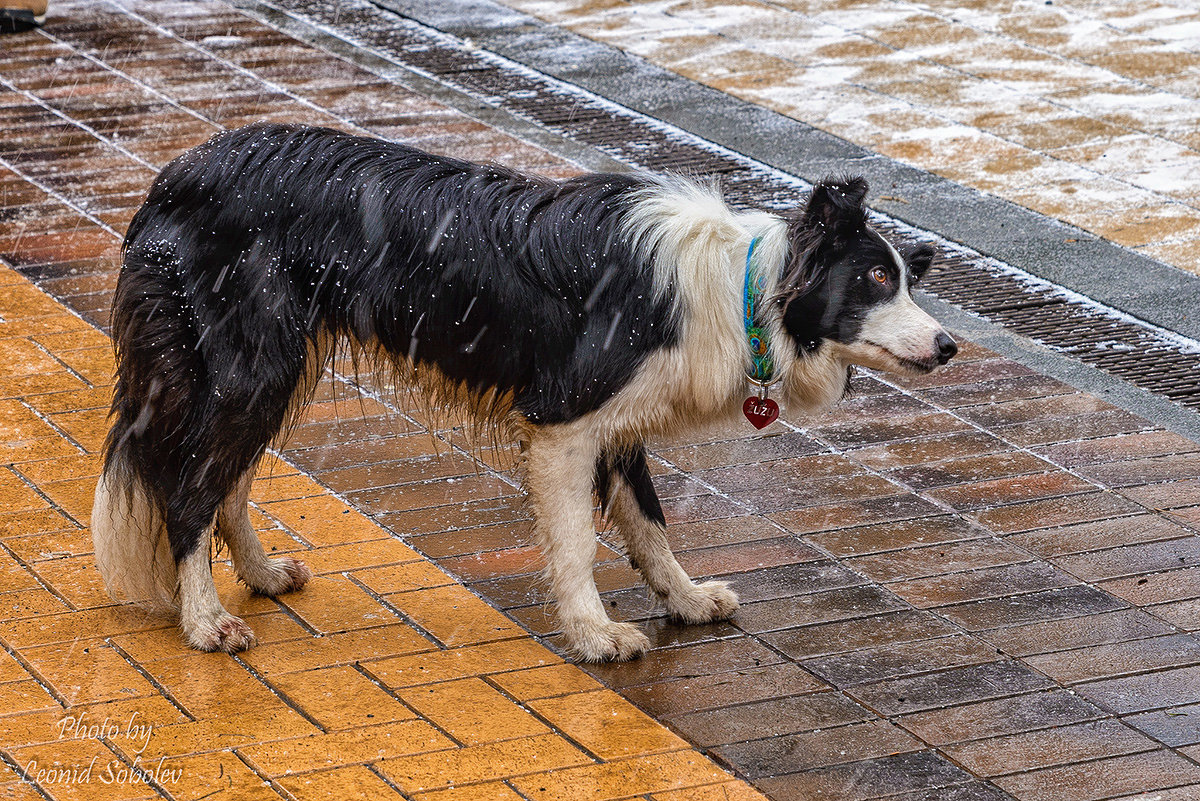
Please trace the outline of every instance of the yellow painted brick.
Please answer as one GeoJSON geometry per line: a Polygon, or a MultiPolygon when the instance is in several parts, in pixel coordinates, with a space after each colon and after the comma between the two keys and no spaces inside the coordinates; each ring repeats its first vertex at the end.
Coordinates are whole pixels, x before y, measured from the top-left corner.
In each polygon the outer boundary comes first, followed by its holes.
{"type": "Polygon", "coordinates": [[[768,801],[767,797],[742,781],[730,781],[719,784],[655,793],[649,797],[654,801],[768,801]]]}
{"type": "Polygon", "coordinates": [[[451,647],[526,636],[526,632],[461,585],[443,587],[390,595],[387,600],[408,617],[443,643],[451,647]]]}
{"type": "Polygon", "coordinates": [[[445,759],[444,755],[454,753],[455,744],[425,721],[410,720],[274,742],[268,744],[240,746],[237,750],[268,776],[275,776],[370,762],[391,757],[432,752],[433,764],[445,759]]]}
{"type": "Polygon", "coordinates": [[[255,503],[295,499],[326,495],[328,491],[307,476],[297,474],[285,475],[278,474],[262,478],[257,478],[253,483],[249,499],[255,503]]]}
{"type": "Polygon", "coordinates": [[[281,777],[277,782],[299,801],[345,801],[349,799],[402,799],[397,792],[377,775],[364,766],[354,765],[346,767],[294,776],[281,777]]]}
{"type": "MultiPolygon", "coordinates": [[[[31,341],[18,338],[0,340],[0,364],[5,365],[5,376],[8,378],[38,374],[55,373],[62,371],[62,365],[51,356],[31,341]]],[[[0,296],[5,294],[10,290],[6,289],[0,296]]],[[[0,306],[4,301],[0,300],[0,306]]],[[[4,316],[1,311],[0,316],[4,316]]]]}
{"type": "Polygon", "coordinates": [[[431,562],[423,560],[416,562],[355,570],[353,576],[376,593],[383,594],[412,591],[455,584],[455,580],[431,562]]]}
{"type": "Polygon", "coordinates": [[[33,511],[46,508],[50,505],[30,487],[10,470],[0,470],[0,507],[8,512],[14,512],[33,511]]]}
{"type": "Polygon", "coordinates": [[[53,354],[61,361],[95,385],[102,386],[112,384],[115,371],[115,363],[113,351],[111,344],[101,346],[71,350],[57,351],[53,354]]]}
{"type": "Polygon", "coordinates": [[[280,596],[279,600],[315,630],[325,634],[374,627],[398,622],[398,617],[347,579],[317,576],[308,582],[302,590],[280,596]]]}
{"type": "Polygon", "coordinates": [[[63,612],[70,609],[59,597],[40,587],[32,587],[12,592],[0,593],[0,619],[8,619],[13,620],[63,612]]]}
{"type": "Polygon", "coordinates": [[[659,723],[610,690],[599,690],[528,702],[529,707],[555,727],[601,759],[610,760],[665,751],[689,748],[688,743],[676,736],[659,723]]]}
{"type": "MultiPolygon", "coordinates": [[[[46,483],[68,479],[90,479],[94,487],[101,470],[101,460],[98,454],[81,454],[75,453],[71,455],[14,463],[16,470],[29,480],[39,486],[46,483]]],[[[54,433],[55,438],[61,439],[61,435],[54,433]]]]}
{"type": "MultiPolygon", "coordinates": [[[[0,397],[26,397],[42,393],[83,389],[88,387],[86,382],[65,370],[56,362],[52,362],[57,370],[53,372],[26,374],[6,374],[0,377],[0,397]]],[[[4,351],[0,349],[0,359],[4,351]]]]}
{"type": "Polygon", "coordinates": [[[0,716],[30,711],[61,708],[56,700],[35,680],[31,678],[0,684],[0,716]]]}
{"type": "Polygon", "coordinates": [[[532,639],[527,638],[385,659],[368,663],[364,667],[390,687],[399,688],[537,666],[562,663],[562,659],[532,639]]]}
{"type": "Polygon", "coordinates": [[[252,649],[243,655],[243,659],[260,672],[269,675],[361,662],[397,655],[403,655],[435,650],[436,646],[406,624],[398,623],[393,625],[343,632],[317,637],[309,635],[252,649]]]}
{"type": "Polygon", "coordinates": [[[461,742],[471,745],[548,733],[549,729],[523,708],[480,679],[470,678],[461,680],[409,688],[398,693],[403,700],[423,716],[461,742]]]}
{"type": "Polygon", "coordinates": [[[88,639],[40,647],[23,649],[21,653],[42,678],[71,705],[157,695],[158,691],[143,675],[111,647],[105,645],[103,640],[88,639]]]}
{"type": "Polygon", "coordinates": [[[272,678],[272,684],[283,693],[290,703],[329,731],[414,718],[413,712],[352,667],[339,666],[286,674],[272,678]]]}
{"type": "Polygon", "coordinates": [[[101,452],[109,429],[109,424],[103,415],[93,410],[54,414],[49,416],[50,420],[90,453],[97,454],[101,452]]]}
{"type": "Polygon", "coordinates": [[[363,541],[390,537],[389,533],[333,497],[270,502],[259,505],[262,510],[311,544],[321,546],[363,541]]]}
{"type": "MultiPolygon", "coordinates": [[[[546,735],[474,746],[449,751],[383,760],[376,766],[407,793],[489,781],[545,771],[553,771],[592,763],[588,757],[559,735],[546,735]]],[[[570,795],[559,795],[557,799],[575,798],[570,795]]]]}
{"type": "Polygon", "coordinates": [[[0,442],[20,441],[59,436],[57,432],[37,414],[15,399],[0,400],[0,442]]]}
{"type": "Polygon", "coordinates": [[[71,642],[77,638],[80,631],[86,631],[93,636],[102,637],[135,631],[154,629],[173,629],[173,623],[160,617],[150,615],[132,605],[125,605],[44,616],[24,620],[0,622],[0,636],[9,644],[18,648],[61,642],[71,642]]]}
{"type": "Polygon", "coordinates": [[[81,478],[76,478],[39,484],[38,489],[50,498],[58,506],[75,519],[86,525],[89,524],[97,481],[96,477],[86,476],[81,478]]]}
{"type": "Polygon", "coordinates": [[[488,678],[506,692],[519,700],[524,701],[600,689],[602,685],[574,664],[558,664],[504,673],[493,674],[488,678]]]}
{"type": "Polygon", "coordinates": [[[279,801],[280,797],[265,779],[254,772],[232,752],[224,751],[200,755],[180,757],[163,760],[160,767],[158,761],[142,761],[160,777],[159,782],[177,801],[197,801],[211,799],[215,801],[279,801]]]}
{"type": "Polygon", "coordinates": [[[370,567],[419,561],[424,558],[415,551],[397,540],[388,538],[363,542],[314,548],[305,554],[305,560],[314,573],[321,574],[350,571],[370,567]]]}
{"type": "Polygon", "coordinates": [[[418,794],[413,796],[414,801],[522,801],[522,797],[505,784],[501,782],[487,782],[479,784],[474,784],[463,787],[458,787],[418,794]]]}
{"type": "MultiPolygon", "coordinates": [[[[167,658],[187,656],[195,653],[175,631],[147,631],[118,635],[112,638],[113,643],[127,653],[131,658],[140,663],[167,658]]],[[[311,637],[309,633],[285,613],[277,611],[247,616],[245,620],[255,632],[256,644],[250,651],[243,654],[243,658],[260,651],[268,651],[283,641],[311,637]]]]}
{"type": "Polygon", "coordinates": [[[8,801],[44,801],[44,796],[32,785],[26,782],[21,781],[19,782],[7,782],[0,784],[0,797],[8,801]]]}
{"type": "Polygon", "coordinates": [[[80,453],[81,449],[56,432],[53,436],[38,439],[19,441],[12,441],[0,443],[0,463],[23,463],[32,460],[43,460],[58,457],[71,457],[80,453]]]}
{"type": "Polygon", "coordinates": [[[81,530],[77,524],[56,510],[50,509],[39,509],[31,511],[0,513],[0,538],[27,536],[39,533],[46,533],[67,530],[81,530]]]}
{"type": "Polygon", "coordinates": [[[556,801],[568,798],[574,801],[603,801],[650,793],[700,786],[728,781],[731,777],[697,752],[686,750],[571,768],[515,778],[511,781],[517,789],[534,801],[556,801]]]}
{"type": "Polygon", "coordinates": [[[268,687],[227,654],[192,652],[184,656],[155,660],[144,665],[145,670],[183,707],[200,719],[233,713],[236,709],[238,715],[260,715],[273,709],[286,708],[268,687]]]}
{"type": "Polygon", "coordinates": [[[107,606],[113,602],[105,589],[103,580],[95,564],[94,557],[90,554],[66,558],[47,560],[33,563],[32,568],[42,579],[73,605],[79,609],[107,606]]]}
{"type": "Polygon", "coordinates": [[[112,400],[112,391],[110,387],[90,387],[90,388],[56,392],[25,395],[24,400],[44,415],[75,411],[91,410],[106,415],[112,400]]]}
{"type": "Polygon", "coordinates": [[[38,587],[37,579],[31,571],[6,554],[0,552],[0,592],[15,592],[38,587]]]}

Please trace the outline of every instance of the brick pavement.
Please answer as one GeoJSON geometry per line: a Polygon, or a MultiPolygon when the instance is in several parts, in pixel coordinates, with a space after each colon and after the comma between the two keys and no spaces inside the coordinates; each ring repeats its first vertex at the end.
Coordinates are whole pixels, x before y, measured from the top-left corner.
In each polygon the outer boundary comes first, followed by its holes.
{"type": "MultiPolygon", "coordinates": [[[[87,520],[112,366],[104,325],[120,233],[158,165],[222,127],[267,117],[357,127],[436,149],[565,176],[574,166],[294,41],[216,3],[142,3],[134,12],[56,4],[47,32],[5,38],[0,56],[0,199],[0,258],[17,269],[0,272],[0,403],[5,472],[0,473],[3,618],[0,728],[10,796],[35,797],[13,768],[135,757],[129,737],[61,738],[55,722],[84,711],[93,722],[133,715],[155,727],[145,752],[184,772],[171,796],[192,798],[226,785],[228,797],[376,797],[400,792],[420,798],[753,798],[695,750],[735,770],[773,798],[1108,798],[1165,787],[1164,800],[1200,794],[1200,675],[1198,550],[1200,445],[967,342],[954,365],[930,377],[901,381],[859,376],[854,398],[809,427],[749,437],[743,429],[705,431],[690,441],[656,443],[654,469],[680,559],[691,572],[732,579],[745,603],[734,622],[682,629],[661,618],[608,538],[598,546],[600,584],[615,616],[646,621],[657,648],[638,663],[577,669],[541,645],[555,643],[526,519],[504,449],[473,452],[454,428],[428,432],[420,415],[363,378],[364,400],[348,379],[330,382],[254,497],[256,522],[273,550],[303,550],[321,578],[303,592],[276,602],[249,596],[218,570],[233,611],[250,616],[263,644],[240,659],[184,652],[164,623],[107,603],[91,563],[87,520]],[[25,281],[29,278],[83,316],[76,318],[25,281]]],[[[40,789],[54,798],[137,797],[142,789],[47,782],[40,789]]]]}
{"type": "Polygon", "coordinates": [[[696,81],[802,121],[890,157],[1067,222],[1165,262],[1200,274],[1200,28],[1200,11],[1191,0],[1042,0],[1035,2],[966,2],[951,0],[502,0],[504,4],[639,56],[696,81]]]}

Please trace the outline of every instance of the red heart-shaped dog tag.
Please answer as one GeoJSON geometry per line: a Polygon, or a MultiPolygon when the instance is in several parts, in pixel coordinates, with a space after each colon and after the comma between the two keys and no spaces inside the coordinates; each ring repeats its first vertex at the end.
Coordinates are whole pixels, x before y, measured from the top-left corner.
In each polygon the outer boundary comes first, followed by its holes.
{"type": "Polygon", "coordinates": [[[760,398],[753,396],[747,398],[743,405],[743,412],[746,417],[757,429],[761,429],[768,425],[778,418],[779,414],[778,404],[770,398],[760,398]]]}

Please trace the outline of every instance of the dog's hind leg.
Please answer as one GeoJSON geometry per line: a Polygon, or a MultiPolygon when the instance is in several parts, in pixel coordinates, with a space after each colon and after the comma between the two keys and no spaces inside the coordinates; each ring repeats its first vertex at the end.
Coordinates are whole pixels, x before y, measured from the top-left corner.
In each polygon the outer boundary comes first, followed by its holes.
{"type": "Polygon", "coordinates": [[[644,447],[639,445],[602,461],[599,469],[601,493],[608,517],[624,540],[630,561],[641,573],[650,589],[662,600],[671,615],[687,623],[700,623],[729,618],[738,608],[738,598],[722,581],[693,582],[677,561],[666,538],[665,519],[651,480],[644,447]]]}
{"type": "Polygon", "coordinates": [[[563,633],[572,652],[583,661],[627,660],[639,656],[649,648],[649,640],[634,624],[610,621],[605,611],[596,586],[593,572],[597,543],[593,522],[593,500],[594,470],[599,450],[595,437],[580,423],[533,429],[525,455],[525,481],[535,518],[534,529],[547,563],[547,572],[563,633]]]}
{"type": "Polygon", "coordinates": [[[290,556],[268,557],[251,522],[248,509],[248,499],[256,468],[250,467],[239,480],[234,490],[226,497],[218,513],[216,535],[228,545],[235,572],[241,581],[255,593],[271,597],[302,588],[313,575],[302,561],[290,556]]]}

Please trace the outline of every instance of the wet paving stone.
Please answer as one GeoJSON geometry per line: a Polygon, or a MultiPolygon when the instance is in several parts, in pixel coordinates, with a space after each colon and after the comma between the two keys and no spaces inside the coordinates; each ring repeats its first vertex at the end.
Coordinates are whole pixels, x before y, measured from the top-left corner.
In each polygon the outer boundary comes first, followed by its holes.
{"type": "Polygon", "coordinates": [[[1032,801],[1049,801],[1066,797],[1089,801],[1125,793],[1134,793],[1200,782],[1200,768],[1189,760],[1167,749],[1139,754],[1115,757],[1083,764],[1051,768],[1011,777],[1002,777],[995,780],[997,785],[1018,797],[1032,801]]]}
{"type": "Polygon", "coordinates": [[[850,620],[811,625],[763,634],[760,639],[793,659],[802,660],[871,647],[939,638],[957,633],[958,629],[931,613],[902,608],[896,611],[850,620]]]}
{"type": "Polygon", "coordinates": [[[826,728],[871,719],[873,715],[854,701],[839,693],[826,691],[673,716],[664,719],[690,741],[705,747],[826,728]]]}
{"type": "MultiPolygon", "coordinates": [[[[955,635],[941,638],[889,644],[864,650],[805,660],[800,664],[837,687],[843,688],[963,665],[992,661],[997,657],[994,649],[972,637],[955,635]]],[[[873,694],[876,690],[867,688],[862,693],[873,694]]],[[[886,693],[886,688],[878,690],[886,693]]]]}
{"type": "Polygon", "coordinates": [[[737,614],[738,626],[747,632],[757,634],[784,628],[870,616],[905,607],[903,603],[893,595],[880,588],[868,586],[859,586],[744,604],[737,614]]]}
{"type": "Polygon", "coordinates": [[[957,763],[978,775],[990,777],[1081,761],[1158,749],[1159,744],[1116,719],[1105,719],[1005,736],[978,740],[958,745],[945,746],[943,750],[957,763]]]}
{"type": "Polygon", "coordinates": [[[883,721],[871,721],[823,729],[819,731],[779,736],[713,748],[713,753],[751,778],[781,775],[923,749],[921,742],[894,725],[883,721]]]}
{"type": "Polygon", "coordinates": [[[941,607],[937,610],[939,614],[970,631],[1026,624],[1039,620],[1085,616],[1118,609],[1125,606],[1120,600],[1101,590],[1085,585],[1075,585],[1057,589],[1053,589],[1021,595],[995,598],[941,607]]]}
{"type": "Polygon", "coordinates": [[[1075,694],[1064,689],[1052,689],[1047,691],[983,701],[905,715],[895,720],[898,724],[931,745],[944,745],[1068,725],[1108,717],[1108,713],[1075,694]]]}
{"type": "Polygon", "coordinates": [[[970,775],[933,752],[922,751],[917,753],[887,756],[836,766],[827,767],[792,775],[759,780],[758,784],[771,796],[782,801],[827,797],[854,801],[876,797],[880,789],[891,798],[906,791],[939,788],[937,797],[942,798],[941,789],[956,784],[964,784],[970,781],[970,775]]]}
{"type": "Polygon", "coordinates": [[[1056,686],[1052,680],[1017,662],[1006,661],[964,666],[908,678],[899,678],[868,685],[857,686],[846,690],[850,695],[884,715],[891,716],[945,706],[975,702],[999,696],[1012,695],[1056,686]]]}
{"type": "Polygon", "coordinates": [[[701,676],[690,676],[638,686],[626,688],[623,693],[629,700],[656,717],[706,710],[829,689],[829,685],[816,678],[802,667],[789,661],[758,667],[750,667],[701,676]]]}
{"type": "Polygon", "coordinates": [[[1153,709],[1186,705],[1200,701],[1200,666],[1186,666],[1126,677],[1110,679],[1078,685],[1075,690],[1082,696],[1121,715],[1153,709]]]}

